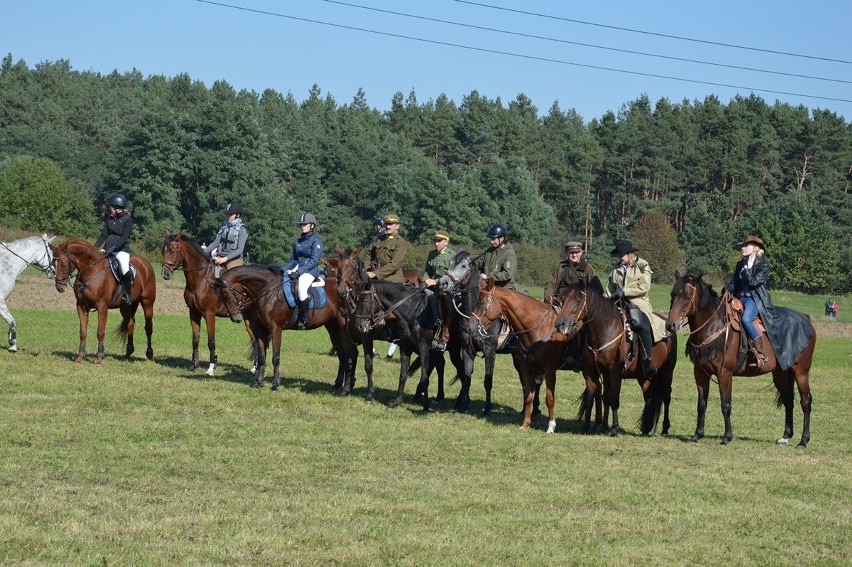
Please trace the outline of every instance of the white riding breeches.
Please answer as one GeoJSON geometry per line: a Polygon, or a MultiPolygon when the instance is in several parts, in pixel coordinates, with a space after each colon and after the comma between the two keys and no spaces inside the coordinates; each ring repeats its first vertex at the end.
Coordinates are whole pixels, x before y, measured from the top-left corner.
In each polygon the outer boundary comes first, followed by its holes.
{"type": "Polygon", "coordinates": [[[309,273],[305,273],[300,275],[298,281],[298,298],[301,302],[307,299],[309,294],[309,289],[311,285],[315,279],[315,276],[309,273]]]}
{"type": "Polygon", "coordinates": [[[122,274],[127,274],[130,270],[130,255],[128,252],[120,251],[114,253],[114,255],[118,261],[121,269],[122,274]]]}

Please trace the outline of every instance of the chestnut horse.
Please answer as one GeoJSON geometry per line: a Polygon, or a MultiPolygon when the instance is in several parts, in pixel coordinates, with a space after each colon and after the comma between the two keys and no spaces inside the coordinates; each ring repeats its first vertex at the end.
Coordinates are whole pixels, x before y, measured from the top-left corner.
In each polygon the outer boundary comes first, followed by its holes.
{"type": "Polygon", "coordinates": [[[535,383],[535,368],[543,372],[546,389],[546,403],[549,418],[547,433],[554,433],[556,424],[554,408],[556,371],[560,369],[569,370],[572,361],[564,357],[568,346],[568,336],[555,331],[556,312],[552,306],[520,292],[499,287],[489,280],[481,291],[476,305],[470,317],[470,330],[473,335],[487,333],[486,329],[494,329],[493,323],[503,316],[507,318],[515,334],[519,337],[523,354],[520,358],[519,370],[523,384],[524,406],[524,416],[521,428],[528,429],[531,423],[533,403],[537,387],[535,383]]]}
{"type": "Polygon", "coordinates": [[[586,381],[584,430],[588,432],[592,402],[603,377],[605,410],[603,424],[607,423],[609,410],[612,410],[612,425],[609,432],[610,436],[617,436],[620,431],[619,415],[621,382],[623,378],[636,378],[643,392],[644,406],[640,424],[642,434],[649,435],[656,427],[662,407],[664,411],[661,435],[667,436],[670,428],[669,410],[676,357],[676,336],[671,334],[654,344],[651,354],[653,365],[659,369],[651,380],[644,376],[639,362],[641,355],[628,339],[629,331],[620,301],[616,302],[603,296],[596,287],[570,286],[568,293],[563,298],[563,305],[556,323],[556,329],[570,337],[582,328],[585,333],[583,360],[583,374],[586,381]]]}
{"type": "MultiPolygon", "coordinates": [[[[267,353],[271,341],[273,372],[272,390],[277,390],[280,385],[280,356],[282,334],[285,329],[295,329],[299,309],[290,307],[283,292],[281,271],[275,267],[251,265],[233,268],[224,273],[215,285],[220,288],[219,294],[227,313],[234,322],[241,322],[245,317],[248,321],[255,340],[256,352],[256,379],[251,387],[260,388],[263,384],[267,353]]],[[[340,303],[334,278],[324,279],[326,302],[324,306],[311,308],[308,321],[308,330],[324,326],[328,332],[339,361],[336,383],[343,383],[353,370],[353,356],[354,344],[340,324],[337,315],[340,303]]]]}
{"type": "Polygon", "coordinates": [[[80,340],[78,352],[75,362],[80,363],[85,359],[89,312],[98,311],[97,337],[98,345],[96,364],[103,364],[105,349],[104,341],[108,310],[119,308],[123,319],[117,332],[126,343],[125,357],[129,358],[134,351],[135,314],[140,303],[144,312],[147,343],[146,355],[149,360],[153,358],[152,340],[154,305],[156,297],[156,283],[152,266],[147,259],[137,256],[131,256],[130,262],[136,271],[131,292],[131,304],[123,303],[123,290],[111,270],[108,257],[84,240],[72,239],[58,245],[50,245],[53,255],[56,289],[61,293],[65,291],[71,277],[77,275],[73,285],[76,301],[76,306],[80,324],[80,340]]]}
{"type": "MultiPolygon", "coordinates": [[[[209,355],[209,366],[206,372],[207,376],[213,376],[218,361],[215,338],[216,317],[228,317],[227,312],[221,302],[215,284],[216,277],[213,263],[210,257],[201,246],[181,233],[172,234],[166,229],[163,250],[162,277],[169,281],[176,270],[183,269],[185,276],[184,300],[189,310],[192,334],[192,357],[189,370],[194,372],[200,365],[199,345],[201,318],[205,320],[209,355]]],[[[250,337],[253,337],[247,320],[246,327],[250,337]]]]}
{"type": "Polygon", "coordinates": [[[816,340],[816,333],[808,317],[792,310],[788,310],[804,328],[811,331],[810,339],[788,369],[781,368],[769,339],[763,341],[763,352],[769,361],[762,367],[742,365],[738,355],[742,331],[729,318],[725,298],[720,298],[715,291],[698,276],[681,276],[676,272],[676,282],[671,293],[671,306],[666,325],[670,332],[675,332],[688,323],[690,331],[685,350],[694,363],[694,375],[698,396],[696,431],[690,440],[695,443],[704,436],[705,417],[711,376],[717,376],[725,430],[720,444],[725,445],[733,439],[731,419],[733,376],[758,376],[772,371],[774,385],[778,391],[777,404],[785,407],[785,425],[782,437],[777,440],[778,445],[787,445],[793,436],[794,382],[798,388],[803,415],[803,431],[798,447],[806,447],[810,438],[810,418],[812,399],[809,387],[809,376],[816,340]]]}

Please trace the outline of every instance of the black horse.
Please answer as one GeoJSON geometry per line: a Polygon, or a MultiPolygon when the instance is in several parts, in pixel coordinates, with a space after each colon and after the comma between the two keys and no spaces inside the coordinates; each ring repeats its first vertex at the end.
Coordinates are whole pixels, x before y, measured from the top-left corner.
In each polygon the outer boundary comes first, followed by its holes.
{"type": "MultiPolygon", "coordinates": [[[[415,288],[381,280],[369,280],[358,288],[355,310],[355,325],[359,333],[367,336],[379,325],[386,324],[398,342],[400,350],[400,370],[397,396],[388,404],[392,407],[398,406],[402,401],[412,353],[417,351],[421,364],[421,375],[418,390],[423,393],[422,400],[424,410],[429,410],[431,402],[428,393],[430,351],[435,334],[437,322],[430,304],[429,291],[421,287],[415,288]]],[[[371,393],[374,389],[371,373],[368,373],[368,388],[371,393]]],[[[370,357],[372,353],[365,352],[365,357],[370,357]]]]}
{"type": "MultiPolygon", "coordinates": [[[[474,356],[477,351],[482,352],[485,360],[485,372],[484,383],[486,398],[483,414],[488,416],[492,408],[491,394],[496,353],[510,353],[513,358],[513,364],[520,378],[527,362],[520,358],[519,345],[512,345],[512,341],[501,340],[500,333],[501,320],[495,321],[480,333],[470,334],[469,319],[479,298],[481,279],[481,273],[472,255],[462,249],[452,259],[447,273],[440,278],[438,286],[443,294],[456,296],[454,308],[458,316],[455,332],[465,346],[461,350],[463,357],[463,371],[459,375],[462,385],[456,404],[456,411],[466,412],[470,403],[470,388],[474,356]]],[[[533,414],[540,414],[539,392],[542,379],[541,372],[536,370],[533,414]]],[[[521,384],[523,388],[523,378],[521,384]]]]}

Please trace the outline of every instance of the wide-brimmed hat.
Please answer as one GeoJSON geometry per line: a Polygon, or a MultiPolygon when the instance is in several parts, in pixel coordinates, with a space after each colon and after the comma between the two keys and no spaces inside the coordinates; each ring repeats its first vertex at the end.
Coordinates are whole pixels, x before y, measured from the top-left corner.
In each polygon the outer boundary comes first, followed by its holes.
{"type": "Polygon", "coordinates": [[[575,241],[569,241],[564,244],[565,251],[571,252],[582,251],[583,249],[582,243],[575,241]]]}
{"type": "Polygon", "coordinates": [[[619,257],[629,253],[633,253],[639,250],[632,245],[632,243],[628,240],[617,240],[615,244],[615,248],[611,251],[611,255],[614,256],[619,257]]]}
{"type": "Polygon", "coordinates": [[[433,241],[440,240],[444,240],[449,241],[450,237],[446,230],[437,230],[434,234],[432,238],[433,241]]]}
{"type": "Polygon", "coordinates": [[[386,225],[389,224],[397,224],[401,221],[400,220],[398,216],[393,214],[387,214],[383,219],[383,220],[386,225]]]}
{"type": "Polygon", "coordinates": [[[741,248],[749,244],[753,244],[765,250],[765,246],[762,240],[758,236],[748,235],[739,245],[740,249],[741,248]]]}

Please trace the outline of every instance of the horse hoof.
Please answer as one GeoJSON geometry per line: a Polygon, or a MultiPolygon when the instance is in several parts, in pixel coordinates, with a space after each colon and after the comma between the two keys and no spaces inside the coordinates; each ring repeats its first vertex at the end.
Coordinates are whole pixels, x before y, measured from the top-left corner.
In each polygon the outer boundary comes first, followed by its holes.
{"type": "Polygon", "coordinates": [[[251,388],[256,389],[260,389],[263,387],[262,383],[258,382],[255,382],[251,384],[251,388]]]}
{"type": "Polygon", "coordinates": [[[555,432],[556,425],[556,421],[549,421],[548,423],[548,427],[546,433],[550,434],[555,432]]]}
{"type": "Polygon", "coordinates": [[[619,433],[619,430],[616,428],[612,428],[609,432],[609,436],[612,437],[617,437],[619,433]]]}
{"type": "Polygon", "coordinates": [[[9,347],[8,346],[8,351],[11,352],[17,352],[18,350],[17,345],[13,345],[9,347]]]}
{"type": "Polygon", "coordinates": [[[397,408],[400,404],[401,406],[401,401],[395,399],[388,403],[388,407],[392,409],[397,408]]]}
{"type": "Polygon", "coordinates": [[[210,366],[206,372],[206,375],[212,377],[214,376],[215,372],[215,366],[211,365],[210,366]]]}
{"type": "Polygon", "coordinates": [[[789,439],[787,438],[782,437],[777,440],[776,445],[779,446],[787,446],[789,443],[789,439]]]}
{"type": "Polygon", "coordinates": [[[154,356],[153,349],[147,349],[146,352],[146,358],[149,360],[153,360],[154,356]]]}

